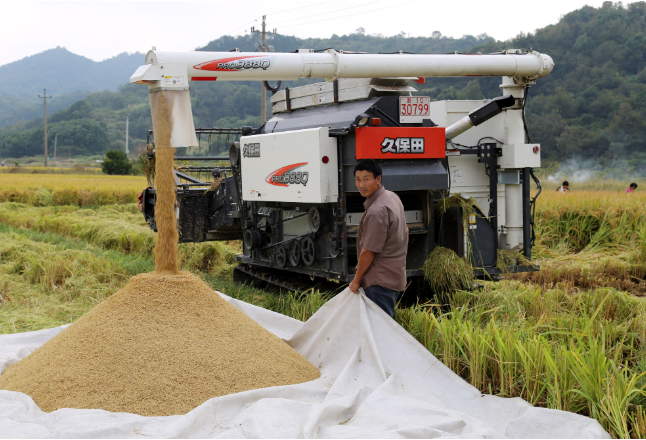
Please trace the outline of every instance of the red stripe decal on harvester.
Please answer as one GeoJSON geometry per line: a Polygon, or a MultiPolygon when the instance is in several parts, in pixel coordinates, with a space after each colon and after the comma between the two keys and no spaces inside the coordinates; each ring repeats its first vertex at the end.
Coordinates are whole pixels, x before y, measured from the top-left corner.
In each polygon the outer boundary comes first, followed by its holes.
{"type": "Polygon", "coordinates": [[[193,77],[192,76],[191,81],[216,81],[217,79],[217,77],[193,77]]]}
{"type": "Polygon", "coordinates": [[[288,184],[276,182],[272,181],[274,176],[278,177],[282,176],[286,173],[302,166],[307,165],[307,162],[303,163],[299,163],[285,166],[280,168],[273,172],[266,178],[266,182],[273,185],[278,186],[287,187],[288,184]]]}
{"type": "Polygon", "coordinates": [[[217,71],[233,71],[246,70],[251,68],[256,69],[260,68],[264,70],[270,66],[271,62],[267,55],[256,55],[252,56],[242,56],[225,58],[209,61],[193,66],[196,70],[217,71]],[[248,60],[256,58],[264,58],[263,65],[253,66],[245,66],[245,63],[240,63],[239,60],[248,60]],[[238,61],[238,63],[234,62],[238,61]]]}

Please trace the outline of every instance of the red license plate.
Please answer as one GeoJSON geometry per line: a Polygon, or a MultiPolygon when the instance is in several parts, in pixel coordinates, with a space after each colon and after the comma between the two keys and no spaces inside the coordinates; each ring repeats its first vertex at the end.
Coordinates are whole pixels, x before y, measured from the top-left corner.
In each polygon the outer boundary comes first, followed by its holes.
{"type": "Polygon", "coordinates": [[[423,119],[430,119],[430,97],[426,96],[409,96],[411,97],[401,96],[399,100],[400,123],[421,123],[423,119]]]}

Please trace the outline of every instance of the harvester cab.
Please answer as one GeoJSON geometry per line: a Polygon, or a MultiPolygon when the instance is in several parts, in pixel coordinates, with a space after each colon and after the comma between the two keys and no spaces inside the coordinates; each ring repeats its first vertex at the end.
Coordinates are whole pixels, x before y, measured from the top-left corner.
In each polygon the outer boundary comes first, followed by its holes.
{"type": "MultiPolygon", "coordinates": [[[[327,50],[321,53],[301,49],[295,53],[171,53],[151,51],[130,81],[149,85],[150,91],[173,92],[173,148],[196,145],[188,92],[189,80],[295,80],[301,78],[320,78],[326,81],[275,91],[271,98],[273,117],[259,128],[244,127],[238,130],[239,140],[231,143],[227,157],[196,157],[191,160],[228,160],[227,166],[212,166],[213,183],[202,182],[188,173],[177,173],[178,221],[181,242],[241,239],[244,244],[237,271],[289,288],[300,289],[289,281],[299,276],[313,280],[352,281],[357,263],[356,236],[364,201],[356,188],[352,171],[358,160],[369,158],[381,162],[384,187],[400,195],[410,233],[406,275],[415,281],[422,278],[422,266],[435,246],[443,246],[470,260],[478,275],[495,277],[501,273],[497,266],[499,249],[520,253],[530,261],[533,237],[532,200],[529,191],[534,169],[540,167],[540,145],[527,143],[524,104],[527,88],[554,68],[550,56],[531,51],[510,50],[490,55],[351,54],[327,50]],[[411,82],[439,76],[502,76],[502,96],[491,100],[431,101],[430,97],[415,95],[411,82]]],[[[142,204],[145,218],[154,229],[155,189],[145,189],[142,204]]],[[[510,271],[535,270],[532,266],[516,265],[510,271]]]]}

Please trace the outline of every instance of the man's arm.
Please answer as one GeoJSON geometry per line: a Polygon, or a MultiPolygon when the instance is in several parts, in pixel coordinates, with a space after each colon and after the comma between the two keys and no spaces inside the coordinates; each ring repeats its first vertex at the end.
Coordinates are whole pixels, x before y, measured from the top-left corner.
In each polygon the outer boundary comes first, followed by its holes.
{"type": "Polygon", "coordinates": [[[363,276],[368,269],[372,263],[374,259],[375,253],[366,249],[362,249],[358,262],[356,274],[354,280],[350,283],[349,287],[352,292],[357,293],[360,286],[360,282],[363,276]]]}

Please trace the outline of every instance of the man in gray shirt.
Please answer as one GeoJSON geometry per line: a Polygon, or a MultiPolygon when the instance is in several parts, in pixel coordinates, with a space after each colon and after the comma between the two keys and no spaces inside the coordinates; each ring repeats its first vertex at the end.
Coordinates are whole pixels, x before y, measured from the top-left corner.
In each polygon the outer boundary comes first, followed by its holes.
{"type": "Polygon", "coordinates": [[[381,185],[382,171],[379,163],[371,159],[366,159],[358,162],[354,169],[355,183],[362,196],[367,199],[364,203],[365,211],[358,228],[357,243],[358,264],[355,277],[348,287],[357,294],[361,286],[368,297],[392,317],[398,296],[406,288],[406,259],[408,243],[408,232],[402,202],[396,194],[387,190],[381,185]]]}

